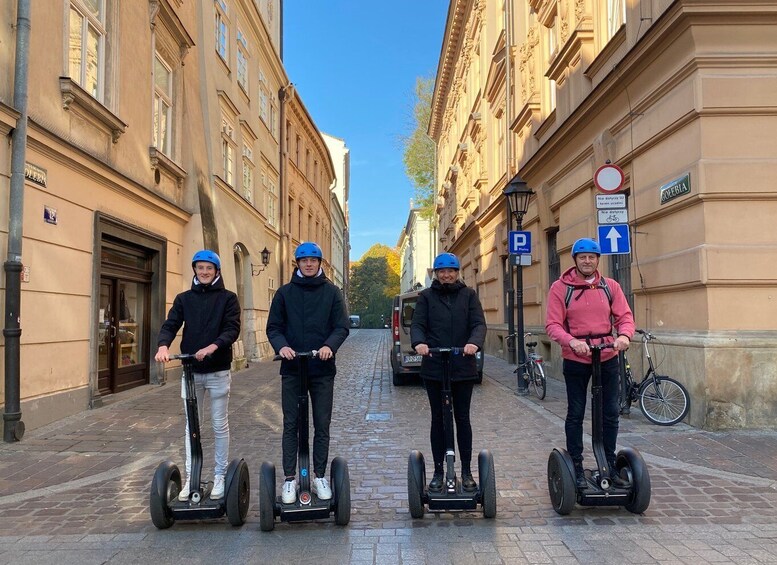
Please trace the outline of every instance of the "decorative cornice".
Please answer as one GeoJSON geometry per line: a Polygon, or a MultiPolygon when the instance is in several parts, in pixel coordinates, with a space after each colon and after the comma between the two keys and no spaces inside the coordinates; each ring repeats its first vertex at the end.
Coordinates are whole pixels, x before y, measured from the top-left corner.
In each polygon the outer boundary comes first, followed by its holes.
{"type": "Polygon", "coordinates": [[[69,77],[59,77],[63,108],[68,111],[74,108],[79,109],[88,116],[93,118],[111,134],[112,142],[116,143],[121,135],[126,131],[127,124],[110,111],[101,103],[89,94],[79,85],[69,77]]]}

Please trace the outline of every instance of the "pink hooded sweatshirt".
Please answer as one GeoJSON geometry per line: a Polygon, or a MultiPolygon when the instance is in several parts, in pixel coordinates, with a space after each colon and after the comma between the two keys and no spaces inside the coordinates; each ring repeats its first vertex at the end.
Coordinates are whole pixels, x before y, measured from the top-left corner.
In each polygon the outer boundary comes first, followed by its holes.
{"type": "MultiPolygon", "coordinates": [[[[563,273],[559,280],[553,283],[549,292],[545,327],[547,335],[562,346],[562,358],[589,364],[591,363],[591,357],[577,356],[569,346],[571,339],[584,339],[589,336],[601,336],[611,333],[614,326],[618,335],[623,335],[631,339],[635,331],[634,319],[624,294],[618,282],[610,278],[605,278],[612,297],[611,305],[604,290],[599,287],[601,276],[597,270],[594,274],[594,280],[590,284],[580,277],[575,267],[571,267],[563,273]],[[569,284],[574,288],[568,307],[564,304],[569,284]],[[611,326],[610,318],[611,314],[613,321],[611,326]]],[[[605,361],[618,355],[613,349],[603,349],[600,360],[605,361]]],[[[614,341],[613,336],[602,339],[594,339],[593,343],[606,343],[614,341]]]]}

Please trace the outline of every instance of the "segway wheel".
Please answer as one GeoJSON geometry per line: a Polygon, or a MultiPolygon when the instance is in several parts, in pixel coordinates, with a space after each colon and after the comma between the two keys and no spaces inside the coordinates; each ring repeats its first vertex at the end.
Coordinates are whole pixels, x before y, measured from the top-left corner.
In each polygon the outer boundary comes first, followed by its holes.
{"type": "Polygon", "coordinates": [[[641,514],[645,512],[650,504],[651,494],[651,484],[648,470],[643,458],[636,449],[629,448],[625,448],[618,452],[616,459],[616,467],[621,474],[627,474],[632,486],[632,496],[630,502],[624,506],[630,513],[641,514]]]}
{"type": "Polygon", "coordinates": [[[275,494],[276,490],[275,475],[275,466],[270,462],[263,462],[260,471],[259,491],[260,497],[260,529],[263,531],[273,531],[275,522],[275,494]]]}
{"type": "Polygon", "coordinates": [[[240,460],[231,462],[237,467],[232,477],[226,497],[226,514],[231,525],[236,526],[241,526],[245,523],[250,501],[250,480],[248,467],[244,460],[240,460]]]}
{"type": "Polygon", "coordinates": [[[497,511],[497,499],[494,460],[492,454],[487,450],[483,450],[479,453],[478,462],[478,466],[481,495],[481,501],[484,517],[490,519],[495,518],[497,511]]]}
{"type": "Polygon", "coordinates": [[[550,497],[554,510],[560,515],[566,515],[570,513],[574,507],[576,499],[576,494],[575,478],[571,469],[572,468],[565,459],[564,454],[555,448],[550,455],[547,468],[548,486],[550,497]]]}
{"type": "Polygon", "coordinates": [[[425,509],[423,501],[423,494],[426,482],[424,456],[418,451],[412,451],[408,460],[407,482],[408,488],[408,505],[411,516],[415,519],[420,519],[424,517],[425,509]]]}
{"type": "Polygon", "coordinates": [[[350,485],[348,465],[345,459],[341,457],[335,457],[332,462],[330,475],[332,484],[334,488],[333,494],[335,505],[334,511],[335,523],[340,526],[344,526],[348,524],[350,520],[350,485]]]}
{"type": "Polygon", "coordinates": [[[169,506],[170,502],[174,501],[177,497],[181,490],[181,477],[180,472],[176,465],[169,460],[161,463],[157,468],[153,477],[150,491],[149,508],[153,524],[160,529],[166,529],[170,527],[174,524],[175,520],[174,516],[169,506]]]}

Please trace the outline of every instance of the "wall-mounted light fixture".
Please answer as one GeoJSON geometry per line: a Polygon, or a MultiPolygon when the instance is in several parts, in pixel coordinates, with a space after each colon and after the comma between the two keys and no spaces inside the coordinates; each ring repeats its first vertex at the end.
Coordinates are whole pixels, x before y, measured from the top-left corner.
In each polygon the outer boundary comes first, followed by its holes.
{"type": "Polygon", "coordinates": [[[269,265],[271,252],[265,247],[260,254],[261,256],[262,265],[257,265],[251,264],[252,276],[257,276],[269,265]]]}

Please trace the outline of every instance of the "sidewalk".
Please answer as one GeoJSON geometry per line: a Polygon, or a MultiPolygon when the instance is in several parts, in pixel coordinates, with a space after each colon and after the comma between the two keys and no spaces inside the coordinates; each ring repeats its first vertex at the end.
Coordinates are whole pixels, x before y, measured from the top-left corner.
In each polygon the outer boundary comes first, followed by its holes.
{"type": "MultiPolygon", "coordinates": [[[[676,463],[679,469],[690,470],[695,467],[714,469],[721,475],[729,473],[753,478],[752,483],[777,490],[777,430],[732,430],[715,432],[699,430],[683,422],[672,426],[657,426],[646,419],[637,405],[633,405],[629,416],[621,416],[618,440],[619,447],[627,445],[638,449],[647,462],[676,463]]],[[[535,409],[548,411],[563,421],[566,414],[566,393],[560,368],[546,364],[547,394],[543,401],[532,395],[520,398],[535,409]]],[[[499,358],[487,354],[484,373],[514,393],[517,389],[515,366],[499,358]]],[[[590,397],[584,430],[590,431],[590,397]]],[[[590,445],[590,436],[586,437],[585,443],[590,445]]]]}

